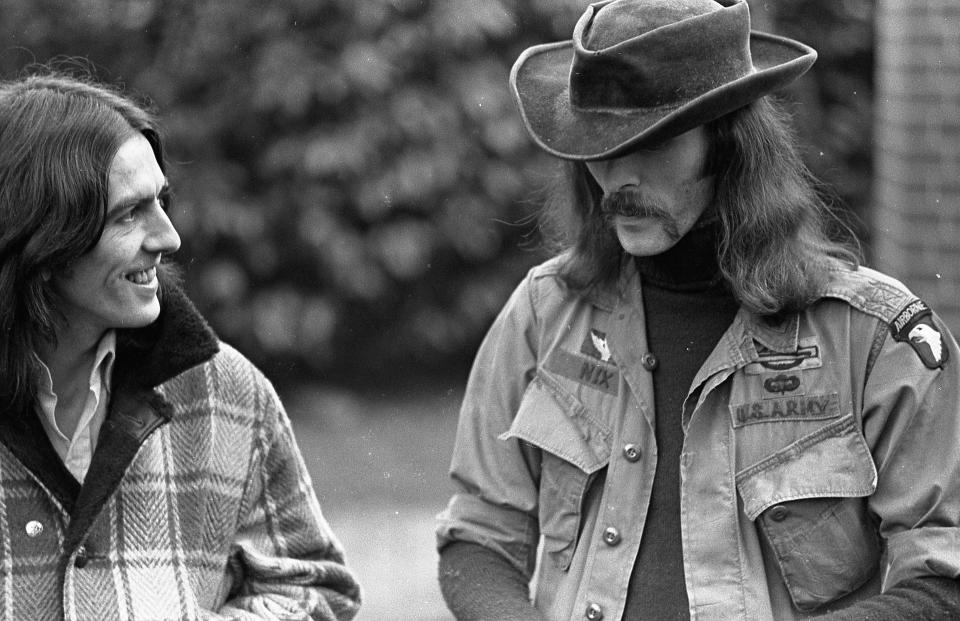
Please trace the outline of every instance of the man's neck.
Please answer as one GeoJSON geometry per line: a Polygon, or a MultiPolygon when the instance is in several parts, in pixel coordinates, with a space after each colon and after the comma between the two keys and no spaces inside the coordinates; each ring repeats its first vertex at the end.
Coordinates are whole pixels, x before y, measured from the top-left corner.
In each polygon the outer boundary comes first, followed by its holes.
{"type": "Polygon", "coordinates": [[[45,342],[40,348],[38,356],[50,370],[56,389],[58,378],[68,379],[81,374],[85,381],[89,377],[90,369],[95,358],[98,346],[107,330],[85,330],[73,329],[67,325],[62,325],[57,330],[55,342],[45,342]]]}
{"type": "Polygon", "coordinates": [[[56,416],[58,427],[63,431],[75,429],[84,407],[90,387],[90,378],[100,341],[105,333],[97,335],[88,334],[83,339],[74,334],[67,332],[58,335],[57,343],[47,343],[38,353],[38,357],[47,367],[50,373],[53,393],[57,396],[56,416]]]}

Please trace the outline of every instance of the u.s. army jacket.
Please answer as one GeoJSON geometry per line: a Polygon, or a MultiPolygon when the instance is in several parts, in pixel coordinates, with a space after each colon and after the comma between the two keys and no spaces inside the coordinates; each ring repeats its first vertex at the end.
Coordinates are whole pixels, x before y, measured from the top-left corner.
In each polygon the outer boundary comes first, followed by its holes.
{"type": "Polygon", "coordinates": [[[359,603],[359,587],[344,563],[342,549],[323,517],[283,408],[269,381],[237,351],[218,341],[183,293],[165,284],[161,318],[149,328],[119,332],[110,406],[83,487],[70,475],[51,446],[35,412],[2,412],[0,427],[0,618],[37,621],[69,620],[268,619],[311,619],[333,621],[353,618],[359,603]]]}
{"type": "MultiPolygon", "coordinates": [[[[805,310],[772,323],[741,308],[690,386],[682,411],[684,441],[680,465],[681,534],[691,619],[698,620],[794,620],[838,608],[919,575],[960,576],[960,354],[953,338],[935,315],[897,281],[866,268],[836,271],[820,299],[805,310]]],[[[629,579],[638,551],[657,462],[651,372],[657,359],[646,347],[646,330],[639,277],[628,261],[617,287],[585,297],[572,294],[557,279],[557,259],[532,269],[495,321],[476,358],[462,408],[450,473],[459,489],[438,519],[438,546],[459,540],[481,544],[503,555],[529,577],[535,574],[535,605],[552,619],[621,619],[629,579]]]]}

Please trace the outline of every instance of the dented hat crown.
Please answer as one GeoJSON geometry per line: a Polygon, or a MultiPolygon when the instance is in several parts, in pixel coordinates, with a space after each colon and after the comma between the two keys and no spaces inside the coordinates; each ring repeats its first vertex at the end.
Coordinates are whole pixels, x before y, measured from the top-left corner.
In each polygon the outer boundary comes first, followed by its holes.
{"type": "Polygon", "coordinates": [[[749,10],[745,0],[607,0],[590,5],[577,23],[571,40],[529,47],[515,63],[509,81],[526,128],[538,145],[558,157],[576,160],[590,160],[616,157],[646,142],[663,140],[718,118],[793,81],[813,65],[817,52],[795,40],[750,30],[749,10]]]}

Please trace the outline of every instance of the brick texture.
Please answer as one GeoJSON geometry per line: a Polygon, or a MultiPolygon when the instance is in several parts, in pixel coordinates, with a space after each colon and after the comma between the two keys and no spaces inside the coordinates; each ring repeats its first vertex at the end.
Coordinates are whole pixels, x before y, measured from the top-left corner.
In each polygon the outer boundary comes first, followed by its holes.
{"type": "Polygon", "coordinates": [[[955,335],[960,335],[960,3],[956,0],[877,0],[874,215],[873,265],[905,282],[945,319],[955,335]]]}

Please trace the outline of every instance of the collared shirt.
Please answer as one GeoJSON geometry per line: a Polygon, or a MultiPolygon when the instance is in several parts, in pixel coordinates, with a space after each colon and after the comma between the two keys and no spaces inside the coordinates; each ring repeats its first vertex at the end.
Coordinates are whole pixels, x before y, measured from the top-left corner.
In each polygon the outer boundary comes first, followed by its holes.
{"type": "Polygon", "coordinates": [[[38,396],[42,425],[54,448],[68,470],[80,483],[84,481],[107,410],[116,344],[116,332],[110,329],[98,344],[89,378],[89,389],[83,409],[72,437],[68,438],[60,429],[57,423],[56,410],[59,397],[53,392],[52,378],[49,369],[41,360],[38,396]]]}
{"type": "MultiPolygon", "coordinates": [[[[901,284],[869,269],[838,270],[820,302],[775,324],[741,309],[694,379],[683,407],[684,446],[681,456],[681,533],[691,618],[697,620],[798,620],[876,593],[908,578],[925,575],[960,576],[960,381],[957,345],[935,315],[924,312],[901,284]],[[897,335],[922,318],[936,349],[897,335]]],[[[533,269],[497,318],[478,354],[464,400],[451,469],[459,489],[438,521],[438,542],[471,541],[495,550],[536,581],[535,602],[549,619],[620,619],[642,534],[657,461],[651,372],[656,366],[655,353],[647,352],[645,323],[639,277],[627,262],[619,287],[587,297],[570,295],[557,278],[557,260],[533,269]]]]}

